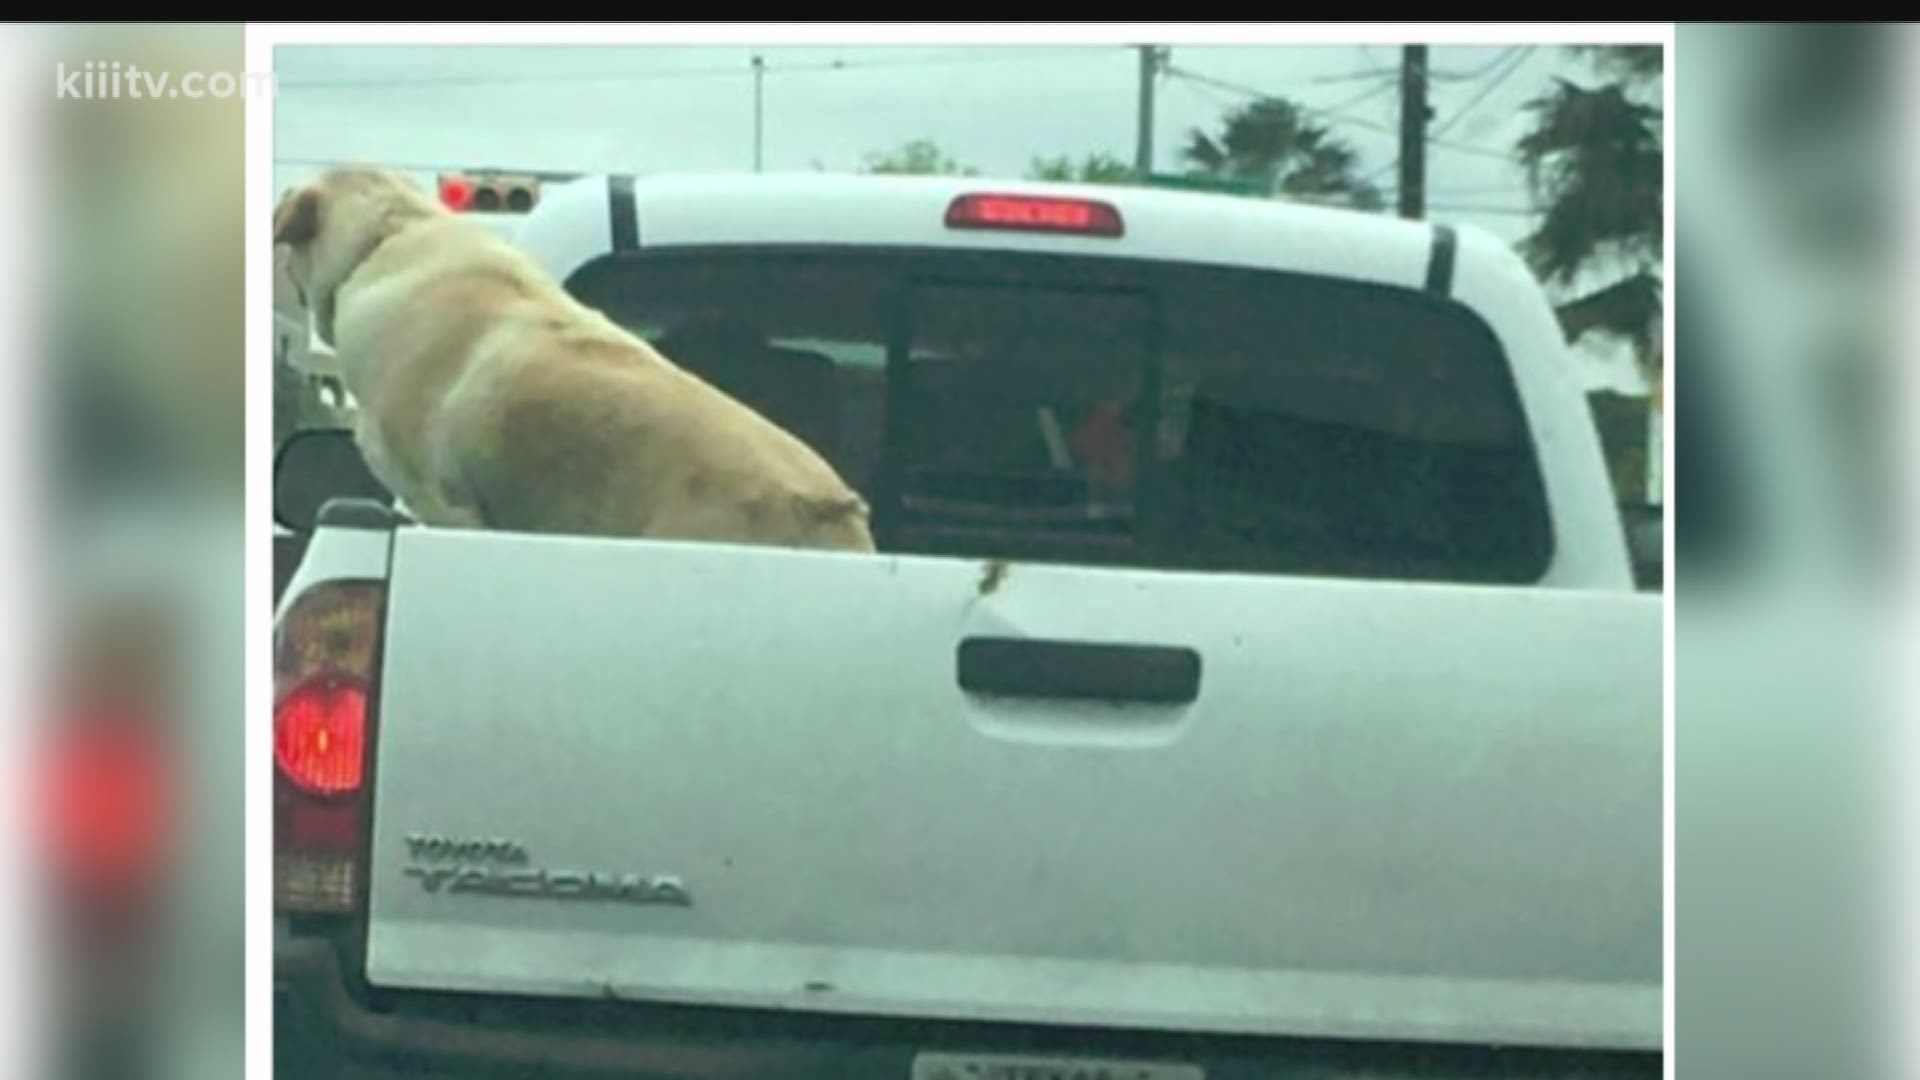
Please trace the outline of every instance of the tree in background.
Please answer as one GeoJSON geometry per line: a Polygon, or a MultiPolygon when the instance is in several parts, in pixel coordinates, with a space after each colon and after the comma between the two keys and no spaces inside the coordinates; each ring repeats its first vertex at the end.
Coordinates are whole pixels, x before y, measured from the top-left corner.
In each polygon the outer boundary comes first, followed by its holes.
{"type": "Polygon", "coordinates": [[[923,138],[910,141],[890,151],[868,155],[864,171],[872,174],[977,176],[979,170],[963,165],[948,155],[932,140],[923,138]]]}
{"type": "Polygon", "coordinates": [[[1192,176],[1258,183],[1269,191],[1306,201],[1335,203],[1366,210],[1381,210],[1386,203],[1380,190],[1357,173],[1357,153],[1323,126],[1310,120],[1296,104],[1282,98],[1260,98],[1226,115],[1217,135],[1194,129],[1180,155],[1192,176]]]}
{"type": "Polygon", "coordinates": [[[1550,285],[1578,292],[1558,309],[1569,340],[1594,331],[1619,335],[1632,342],[1644,367],[1655,380],[1660,368],[1661,261],[1663,256],[1663,116],[1656,104],[1664,67],[1660,46],[1574,46],[1601,81],[1586,87],[1564,78],[1526,107],[1534,122],[1515,146],[1542,214],[1538,227],[1522,241],[1522,252],[1550,285]]]}
{"type": "MultiPolygon", "coordinates": [[[[1514,147],[1542,215],[1536,228],[1521,241],[1521,250],[1544,280],[1564,298],[1556,309],[1569,342],[1594,332],[1628,342],[1657,396],[1664,361],[1661,342],[1663,227],[1663,117],[1658,105],[1664,58],[1659,46],[1574,46],[1570,50],[1587,61],[1595,82],[1584,86],[1564,77],[1526,106],[1532,125],[1514,147]]],[[[1596,395],[1589,397],[1617,491],[1623,503],[1638,504],[1647,496],[1649,403],[1596,395]]]]}
{"type": "Polygon", "coordinates": [[[1077,161],[1065,154],[1034,159],[1028,171],[1028,178],[1038,180],[1109,184],[1124,184],[1134,182],[1134,170],[1130,165],[1113,155],[1103,152],[1094,152],[1077,161]]]}

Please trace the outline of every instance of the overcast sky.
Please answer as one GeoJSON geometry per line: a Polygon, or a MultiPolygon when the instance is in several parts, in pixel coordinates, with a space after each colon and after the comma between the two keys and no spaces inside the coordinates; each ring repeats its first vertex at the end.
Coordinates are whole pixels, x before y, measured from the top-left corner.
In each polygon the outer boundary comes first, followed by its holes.
{"type": "MultiPolygon", "coordinates": [[[[869,155],[924,136],[987,176],[1021,176],[1037,156],[1107,152],[1131,163],[1135,154],[1138,61],[1135,49],[1116,45],[767,47],[657,46],[282,46],[276,50],[276,188],[285,188],[320,166],[346,160],[428,169],[489,167],[649,173],[747,171],[753,163],[753,55],[765,58],[763,154],[766,171],[857,170],[869,155]]],[[[1391,195],[1397,154],[1398,46],[1367,46],[1175,46],[1157,92],[1155,168],[1178,172],[1180,149],[1193,128],[1217,129],[1223,114],[1265,92],[1307,105],[1359,154],[1361,169],[1391,195]]],[[[1433,49],[1428,196],[1431,219],[1472,222],[1512,242],[1529,232],[1531,199],[1510,150],[1527,125],[1524,105],[1560,76],[1591,82],[1586,66],[1560,47],[1437,46],[1433,49]]]]}

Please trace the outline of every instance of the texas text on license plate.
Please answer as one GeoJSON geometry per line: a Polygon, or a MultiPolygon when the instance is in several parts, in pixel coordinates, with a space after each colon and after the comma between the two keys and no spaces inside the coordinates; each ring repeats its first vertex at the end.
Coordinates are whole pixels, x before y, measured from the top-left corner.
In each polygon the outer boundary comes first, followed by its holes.
{"type": "Polygon", "coordinates": [[[921,1052],[913,1061],[911,1080],[1204,1080],[1204,1071],[1193,1064],[1050,1056],[921,1052]]]}

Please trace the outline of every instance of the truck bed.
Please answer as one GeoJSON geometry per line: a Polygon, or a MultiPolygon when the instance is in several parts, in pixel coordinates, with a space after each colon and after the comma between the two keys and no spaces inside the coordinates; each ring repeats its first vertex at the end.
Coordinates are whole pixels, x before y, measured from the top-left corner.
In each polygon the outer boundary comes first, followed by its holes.
{"type": "Polygon", "coordinates": [[[395,533],[374,750],[367,981],[382,990],[607,1001],[1226,1034],[1650,1050],[1662,1043],[1660,600],[1628,594],[1138,571],[401,528],[395,533]],[[1077,647],[1083,686],[1037,685],[1019,660],[1077,647]]]}

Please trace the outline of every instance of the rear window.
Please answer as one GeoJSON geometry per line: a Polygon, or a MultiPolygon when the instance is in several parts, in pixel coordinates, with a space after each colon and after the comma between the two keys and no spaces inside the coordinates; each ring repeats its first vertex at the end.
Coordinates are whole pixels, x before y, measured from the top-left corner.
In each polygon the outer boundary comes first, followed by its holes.
{"type": "Polygon", "coordinates": [[[647,250],[598,260],[568,282],[577,297],[654,343],[661,351],[810,443],[873,503],[876,541],[886,551],[1182,569],[1521,583],[1544,574],[1553,546],[1541,479],[1505,357],[1485,324],[1461,306],[1419,292],[1273,272],[1006,253],[733,249],[647,250]]]}

